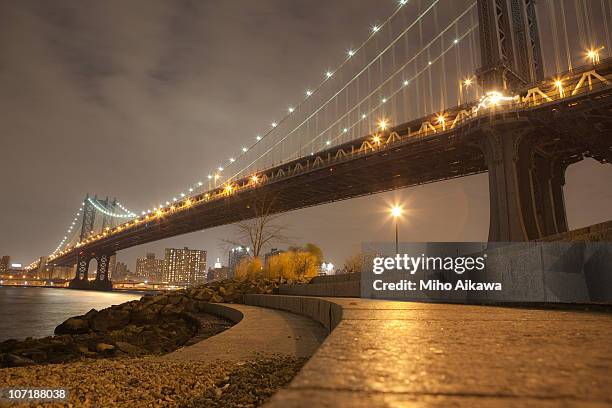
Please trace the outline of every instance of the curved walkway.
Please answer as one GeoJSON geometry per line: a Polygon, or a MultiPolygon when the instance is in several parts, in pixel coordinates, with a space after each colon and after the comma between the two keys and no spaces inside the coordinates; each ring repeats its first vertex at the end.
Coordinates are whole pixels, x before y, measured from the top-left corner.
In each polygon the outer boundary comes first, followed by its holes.
{"type": "Polygon", "coordinates": [[[352,298],[320,298],[296,296],[248,295],[244,298],[248,304],[287,310],[309,316],[334,330],[287,388],[275,394],[268,407],[332,407],[451,406],[467,407],[480,406],[510,407],[523,406],[584,406],[595,407],[612,406],[612,315],[604,313],[407,302],[381,301],[352,298]]]}
{"type": "Polygon", "coordinates": [[[218,360],[237,361],[249,359],[256,354],[266,355],[284,355],[292,357],[310,357],[324,340],[328,332],[319,322],[296,314],[283,311],[245,305],[233,304],[209,304],[209,313],[221,316],[237,322],[233,327],[207,339],[193,345],[181,348],[162,357],[166,359],[189,361],[214,361],[218,360]]]}

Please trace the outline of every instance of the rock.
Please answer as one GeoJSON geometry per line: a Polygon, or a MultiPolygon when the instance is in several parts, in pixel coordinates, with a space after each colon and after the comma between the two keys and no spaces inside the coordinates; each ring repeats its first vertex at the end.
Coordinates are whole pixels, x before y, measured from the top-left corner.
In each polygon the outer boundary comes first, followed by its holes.
{"type": "Polygon", "coordinates": [[[57,326],[55,330],[55,334],[83,334],[89,332],[89,323],[87,320],[75,317],[73,317],[68,319],[64,322],[58,326],[57,326]]]}
{"type": "Polygon", "coordinates": [[[13,354],[9,353],[4,354],[0,357],[0,361],[3,367],[21,367],[34,365],[36,364],[33,360],[13,354]]]}
{"type": "Polygon", "coordinates": [[[47,357],[47,353],[43,351],[39,350],[30,350],[22,353],[22,356],[36,363],[40,363],[46,361],[47,357]]]}
{"type": "Polygon", "coordinates": [[[164,304],[156,302],[152,304],[147,304],[137,310],[133,311],[130,316],[133,323],[147,323],[154,322],[158,317],[159,313],[164,306],[164,304]]]}
{"type": "Polygon", "coordinates": [[[78,351],[82,354],[86,354],[90,352],[88,347],[86,345],[82,345],[82,344],[76,347],[78,351]]]}
{"type": "Polygon", "coordinates": [[[180,304],[182,300],[182,297],[180,296],[172,296],[168,297],[168,304],[173,305],[180,304]]]}
{"type": "Polygon", "coordinates": [[[211,298],[209,301],[212,303],[223,303],[224,301],[224,299],[217,294],[215,293],[211,298]]]}
{"type": "Polygon", "coordinates": [[[88,320],[93,318],[94,317],[98,314],[98,312],[97,310],[92,308],[92,309],[83,316],[84,319],[88,319],[88,320]]]}
{"type": "Polygon", "coordinates": [[[115,349],[115,346],[114,346],[110,344],[103,343],[99,343],[97,344],[96,345],[96,350],[97,352],[102,353],[110,352],[115,349]]]}
{"type": "Polygon", "coordinates": [[[180,314],[184,312],[184,307],[178,304],[168,304],[162,308],[161,315],[163,316],[167,316],[176,315],[180,314]]]}
{"type": "Polygon", "coordinates": [[[121,351],[129,355],[134,356],[142,354],[144,354],[146,351],[142,349],[127,342],[120,341],[116,341],[118,342],[115,342],[115,346],[121,351]]]}
{"type": "Polygon", "coordinates": [[[130,321],[130,315],[129,311],[125,310],[117,309],[113,310],[105,309],[97,314],[89,323],[91,329],[100,332],[106,332],[113,329],[121,328],[127,325],[130,321]]]}
{"type": "Polygon", "coordinates": [[[213,294],[212,294],[210,290],[206,289],[201,289],[197,291],[194,297],[195,299],[200,300],[206,301],[210,300],[213,294]]]}

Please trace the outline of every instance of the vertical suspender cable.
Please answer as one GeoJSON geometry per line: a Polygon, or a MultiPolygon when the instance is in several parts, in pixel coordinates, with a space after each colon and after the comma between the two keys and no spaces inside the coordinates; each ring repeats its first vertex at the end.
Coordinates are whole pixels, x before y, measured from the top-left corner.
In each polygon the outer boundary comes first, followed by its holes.
{"type": "Polygon", "coordinates": [[[553,0],[549,0],[548,4],[549,8],[549,14],[551,22],[552,33],[553,41],[553,45],[555,57],[556,71],[554,72],[561,72],[560,51],[559,52],[558,35],[555,8],[553,4],[553,0]]]}
{"type": "Polygon", "coordinates": [[[612,51],[612,47],[609,28],[608,23],[608,14],[606,9],[605,2],[604,0],[601,0],[602,17],[603,21],[606,39],[606,43],[607,51],[609,55],[612,51]]]}
{"type": "Polygon", "coordinates": [[[573,69],[572,59],[570,50],[567,23],[564,4],[565,0],[560,0],[560,5],[564,35],[565,47],[567,62],[568,66],[568,70],[572,71],[573,69]]]}
{"type": "Polygon", "coordinates": [[[582,11],[579,2],[579,0],[574,0],[575,9],[576,13],[576,19],[577,23],[580,42],[580,46],[583,48],[587,48],[590,46],[587,39],[585,35],[584,27],[582,19],[582,11]]]}
{"type": "Polygon", "coordinates": [[[597,47],[597,41],[596,30],[593,30],[592,20],[591,7],[592,0],[587,1],[583,1],[583,5],[585,16],[585,24],[590,44],[589,43],[590,47],[595,48],[597,47]]]}

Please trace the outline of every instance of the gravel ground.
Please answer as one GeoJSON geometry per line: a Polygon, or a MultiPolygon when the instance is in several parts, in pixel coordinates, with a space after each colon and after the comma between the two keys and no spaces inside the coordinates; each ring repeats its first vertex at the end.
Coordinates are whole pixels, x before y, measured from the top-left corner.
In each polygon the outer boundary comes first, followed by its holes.
{"type": "Polygon", "coordinates": [[[303,365],[305,361],[283,356],[267,357],[259,356],[248,361],[233,363],[222,362],[214,363],[182,362],[163,360],[155,357],[110,359],[106,360],[87,360],[64,364],[0,369],[0,387],[45,387],[68,388],[70,393],[69,404],[62,403],[18,404],[10,405],[16,407],[38,406],[51,407],[187,407],[253,407],[261,405],[278,389],[288,384],[303,365]]]}

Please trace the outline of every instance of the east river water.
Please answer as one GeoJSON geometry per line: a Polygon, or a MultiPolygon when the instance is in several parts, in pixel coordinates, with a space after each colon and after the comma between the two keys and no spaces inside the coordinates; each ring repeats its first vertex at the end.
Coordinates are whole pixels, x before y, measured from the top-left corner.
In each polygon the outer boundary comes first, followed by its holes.
{"type": "Polygon", "coordinates": [[[54,288],[14,287],[0,286],[0,342],[11,338],[18,339],[23,339],[27,337],[42,337],[52,335],[55,327],[68,318],[74,316],[84,314],[93,308],[99,310],[103,308],[140,298],[142,295],[135,293],[86,291],[54,288]]]}

